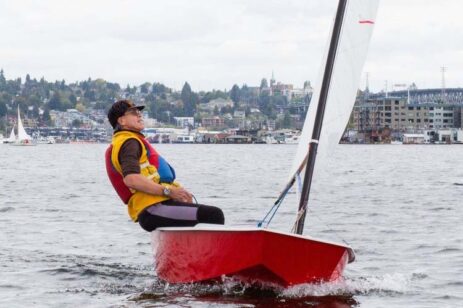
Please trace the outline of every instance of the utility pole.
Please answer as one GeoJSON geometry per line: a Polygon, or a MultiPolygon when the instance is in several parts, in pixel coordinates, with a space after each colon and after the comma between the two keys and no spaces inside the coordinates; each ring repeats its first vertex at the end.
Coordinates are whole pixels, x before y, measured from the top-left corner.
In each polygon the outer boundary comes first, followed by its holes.
{"type": "Polygon", "coordinates": [[[385,98],[388,98],[388,82],[389,81],[385,80],[385,98]]]}
{"type": "Polygon", "coordinates": [[[366,84],[365,91],[368,92],[369,92],[369,77],[370,73],[368,72],[364,73],[366,74],[366,84]]]}
{"type": "Polygon", "coordinates": [[[441,68],[442,77],[441,90],[441,99],[444,104],[446,100],[445,97],[445,73],[447,69],[447,67],[443,66],[441,68]]]}

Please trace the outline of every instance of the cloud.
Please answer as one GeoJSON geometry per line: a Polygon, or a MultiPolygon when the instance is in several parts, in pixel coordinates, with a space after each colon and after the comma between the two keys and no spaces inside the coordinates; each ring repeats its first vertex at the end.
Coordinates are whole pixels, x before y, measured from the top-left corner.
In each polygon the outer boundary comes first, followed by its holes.
{"type": "MultiPolygon", "coordinates": [[[[99,77],[124,84],[139,84],[145,81],[161,81],[172,87],[180,88],[186,80],[195,89],[230,88],[234,84],[258,85],[262,77],[270,77],[273,69],[278,80],[300,86],[306,80],[315,81],[338,1],[272,0],[236,0],[232,1],[188,0],[127,1],[123,0],[63,1],[51,0],[37,1],[0,1],[0,33],[3,42],[0,48],[1,64],[8,78],[23,77],[28,73],[35,77],[72,81],[99,77]]],[[[440,83],[440,66],[448,66],[448,86],[462,85],[460,80],[462,42],[458,37],[463,28],[459,15],[461,3],[455,0],[446,0],[444,5],[436,1],[400,0],[382,1],[365,70],[370,72],[370,86],[377,90],[384,88],[384,81],[406,83],[417,82],[419,86],[439,87],[440,83]]]]}

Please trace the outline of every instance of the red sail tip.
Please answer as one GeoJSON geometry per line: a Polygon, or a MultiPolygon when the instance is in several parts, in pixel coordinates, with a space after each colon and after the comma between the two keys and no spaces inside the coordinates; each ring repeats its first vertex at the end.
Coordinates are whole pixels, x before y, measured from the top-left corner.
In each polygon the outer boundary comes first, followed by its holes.
{"type": "Polygon", "coordinates": [[[374,24],[374,21],[370,20],[359,20],[359,23],[362,24],[374,24]]]}

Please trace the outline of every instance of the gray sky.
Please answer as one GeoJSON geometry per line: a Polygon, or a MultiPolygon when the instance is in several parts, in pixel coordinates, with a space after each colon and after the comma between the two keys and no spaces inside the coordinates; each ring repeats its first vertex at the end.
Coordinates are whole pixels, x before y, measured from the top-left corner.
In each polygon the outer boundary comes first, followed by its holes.
{"type": "MultiPolygon", "coordinates": [[[[60,0],[14,1],[0,0],[0,67],[4,69],[7,78],[25,77],[28,72],[34,78],[44,77],[50,81],[64,79],[68,82],[100,78],[126,85],[137,85],[146,81],[163,83],[178,90],[187,80],[194,90],[230,89],[233,84],[259,85],[262,77],[270,78],[273,69],[277,81],[301,87],[305,79],[315,83],[322,55],[337,4],[335,0],[153,0],[139,1],[117,0],[66,1],[60,0]]],[[[429,1],[425,0],[382,0],[364,72],[369,72],[370,88],[375,91],[383,89],[387,79],[390,91],[393,84],[415,82],[419,88],[441,87],[441,66],[447,67],[446,87],[463,87],[463,18],[463,2],[458,0],[429,1]]],[[[363,74],[361,89],[366,84],[363,74]]]]}

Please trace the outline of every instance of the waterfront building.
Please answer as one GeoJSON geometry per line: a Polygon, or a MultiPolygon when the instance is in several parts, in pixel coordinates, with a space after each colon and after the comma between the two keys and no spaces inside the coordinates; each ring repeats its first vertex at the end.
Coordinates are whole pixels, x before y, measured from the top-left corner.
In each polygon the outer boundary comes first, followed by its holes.
{"type": "Polygon", "coordinates": [[[459,143],[463,143],[463,129],[459,129],[456,133],[456,142],[459,143]]]}
{"type": "Polygon", "coordinates": [[[225,126],[224,123],[224,119],[220,117],[216,116],[214,117],[207,117],[202,119],[201,123],[203,127],[210,128],[220,128],[225,126]]]}
{"type": "Polygon", "coordinates": [[[276,121],[274,120],[268,119],[266,122],[267,130],[272,131],[276,129],[276,121]]]}
{"type": "Polygon", "coordinates": [[[423,134],[409,134],[407,133],[403,135],[403,143],[406,144],[420,144],[425,143],[425,135],[423,134]]]}
{"type": "Polygon", "coordinates": [[[445,128],[450,128],[454,127],[454,113],[453,106],[445,106],[438,105],[430,107],[429,118],[430,124],[431,122],[430,128],[440,129],[445,128]]]}
{"type": "Polygon", "coordinates": [[[155,119],[148,117],[144,117],[144,121],[145,127],[150,128],[157,127],[159,126],[159,122],[155,119]]]}
{"type": "MultiPolygon", "coordinates": [[[[425,92],[425,94],[418,96],[421,101],[411,99],[411,96],[373,95],[368,95],[367,91],[364,95],[359,95],[353,109],[352,116],[351,128],[356,129],[359,134],[359,138],[366,141],[382,141],[385,139],[399,139],[403,133],[421,133],[426,130],[437,130],[462,127],[462,112],[463,100],[457,104],[454,99],[460,97],[459,92],[456,92],[452,99],[453,103],[445,103],[441,100],[436,100],[436,95],[425,92]],[[429,102],[426,103],[422,100],[426,97],[431,98],[429,102]]],[[[456,136],[449,139],[455,140],[456,136]]]]}
{"type": "Polygon", "coordinates": [[[185,128],[188,127],[194,127],[195,124],[194,117],[174,117],[174,119],[176,122],[176,126],[179,127],[185,128]]]}

